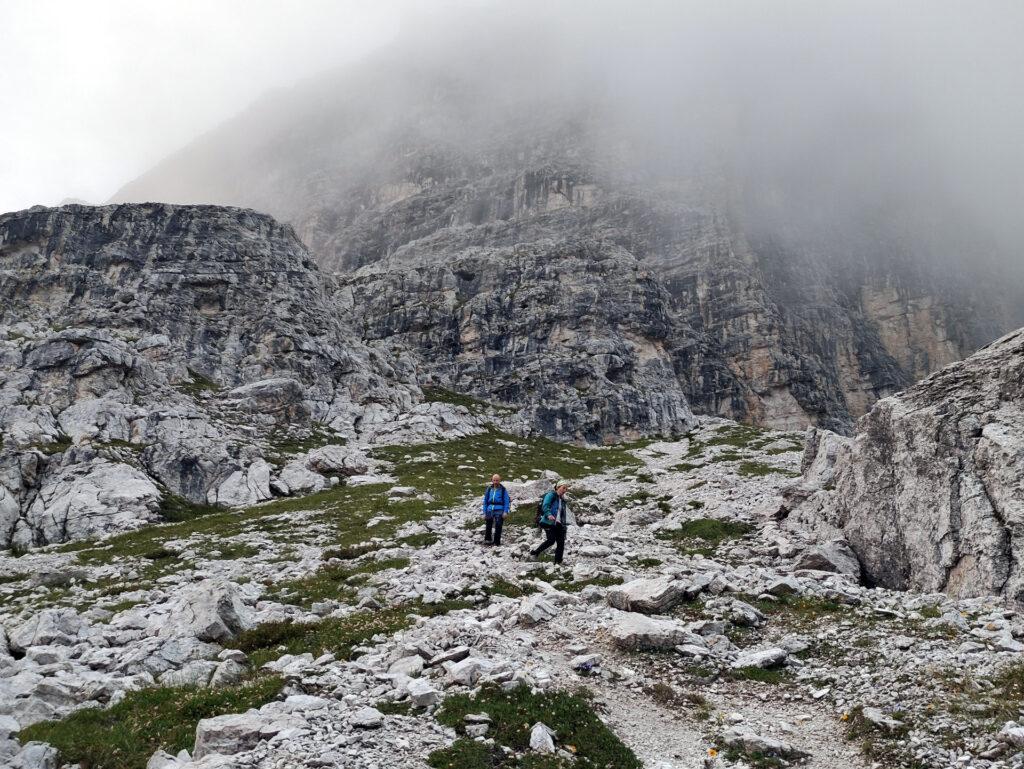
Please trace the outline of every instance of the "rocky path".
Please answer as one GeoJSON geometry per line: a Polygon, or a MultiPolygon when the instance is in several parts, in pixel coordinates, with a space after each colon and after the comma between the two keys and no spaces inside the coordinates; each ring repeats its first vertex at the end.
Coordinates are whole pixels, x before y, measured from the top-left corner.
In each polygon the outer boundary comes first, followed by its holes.
{"type": "Polygon", "coordinates": [[[816,547],[775,519],[781,489],[795,473],[800,458],[798,438],[709,420],[685,440],[647,444],[627,452],[581,451],[502,435],[376,452],[371,476],[305,501],[292,500],[135,533],[108,542],[0,560],[0,621],[6,629],[0,654],[0,754],[12,766],[34,769],[59,765],[55,745],[69,752],[82,707],[159,712],[161,696],[180,709],[176,685],[199,686],[189,698],[199,726],[182,737],[132,732],[143,758],[105,757],[100,766],[150,768],[416,767],[478,764],[443,750],[498,751],[509,769],[531,750],[499,717],[502,699],[531,691],[525,726],[548,719],[557,693],[588,690],[579,713],[594,713],[611,731],[582,736],[554,720],[556,758],[598,749],[583,739],[625,744],[647,769],[802,765],[820,769],[963,766],[996,769],[1022,766],[1011,721],[1024,700],[1016,680],[1024,626],[1017,615],[991,600],[962,601],[869,589],[857,584],[856,565],[841,548],[816,547]],[[573,505],[584,526],[572,529],[564,567],[523,557],[537,539],[530,508],[555,472],[574,477],[573,505]],[[512,496],[524,503],[510,518],[502,548],[484,547],[475,501],[466,501],[464,481],[501,469],[506,462],[512,496]]]}

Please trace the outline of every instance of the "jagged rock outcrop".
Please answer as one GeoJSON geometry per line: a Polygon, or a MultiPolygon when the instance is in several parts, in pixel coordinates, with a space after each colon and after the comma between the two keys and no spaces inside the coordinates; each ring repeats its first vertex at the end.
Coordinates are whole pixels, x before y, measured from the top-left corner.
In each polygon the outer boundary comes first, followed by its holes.
{"type": "MultiPolygon", "coordinates": [[[[395,60],[410,58],[406,51],[272,95],[118,192],[115,200],[209,200],[251,206],[291,222],[326,271],[338,272],[360,300],[355,318],[369,338],[400,347],[426,376],[462,392],[495,397],[516,408],[537,395],[554,402],[550,414],[533,399],[526,406],[546,430],[563,437],[667,428],[679,422],[679,391],[697,412],[797,430],[813,425],[844,432],[877,400],[970,353],[1024,321],[1023,276],[989,268],[990,244],[969,221],[919,227],[897,201],[871,202],[886,214],[861,218],[851,209],[835,219],[828,194],[809,202],[776,179],[722,167],[711,154],[687,164],[674,161],[678,141],[642,143],[636,135],[637,116],[572,92],[545,99],[550,72],[534,72],[528,97],[505,99],[501,81],[482,74],[451,80],[442,54],[417,56],[414,71],[395,60]],[[572,375],[559,384],[585,383],[582,390],[538,393],[534,369],[549,358],[571,361],[572,375]],[[650,375],[662,381],[667,397],[646,402],[632,393],[650,375]],[[562,320],[582,311],[588,319],[561,333],[562,320]],[[584,419],[582,406],[599,409],[584,419]]],[[[495,65],[491,54],[481,51],[471,70],[495,65]]]]}
{"type": "Polygon", "coordinates": [[[823,537],[843,534],[861,561],[865,577],[871,582],[891,588],[946,592],[961,598],[995,593],[1018,603],[1024,600],[1024,541],[1019,534],[1024,521],[1024,332],[1023,328],[992,343],[964,361],[945,368],[898,395],[881,400],[859,422],[853,440],[818,432],[812,435],[805,454],[803,479],[786,492],[790,525],[811,527],[823,537]]]}
{"type": "Polygon", "coordinates": [[[323,443],[342,443],[409,409],[419,393],[386,353],[369,349],[338,316],[323,276],[290,228],[252,210],[149,204],[94,207],[37,208],[0,217],[0,546],[26,546],[106,534],[158,520],[170,499],[221,506],[245,505],[271,498],[271,477],[288,458],[276,446],[285,438],[321,436],[323,443]]]}
{"type": "Polygon", "coordinates": [[[516,407],[529,422],[548,434],[598,442],[612,435],[633,438],[652,433],[681,433],[692,427],[693,419],[683,391],[674,374],[668,340],[671,330],[668,295],[649,271],[630,253],[610,242],[589,240],[534,243],[528,246],[452,251],[447,238],[439,237],[434,251],[428,243],[400,250],[388,260],[362,268],[340,282],[339,301],[367,339],[401,346],[404,355],[416,360],[421,384],[432,382],[516,407]]]}

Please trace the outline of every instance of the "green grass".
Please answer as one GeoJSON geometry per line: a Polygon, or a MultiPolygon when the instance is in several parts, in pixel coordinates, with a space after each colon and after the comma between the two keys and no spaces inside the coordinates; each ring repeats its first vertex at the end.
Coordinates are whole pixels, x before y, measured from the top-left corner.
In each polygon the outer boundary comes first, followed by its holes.
{"type": "Polygon", "coordinates": [[[34,444],[27,448],[37,450],[46,455],[53,455],[65,452],[72,446],[72,439],[66,435],[62,434],[50,442],[34,444]]]}
{"type": "Polygon", "coordinates": [[[579,592],[589,586],[607,587],[622,584],[623,580],[621,577],[605,576],[600,576],[592,578],[578,581],[564,581],[554,583],[554,586],[560,591],[572,593],[579,592]]]}
{"type": "Polygon", "coordinates": [[[464,394],[455,392],[441,387],[423,387],[424,399],[428,402],[439,402],[466,408],[471,413],[477,415],[486,413],[491,410],[502,412],[511,413],[516,410],[512,407],[496,404],[464,394]]]}
{"type": "Polygon", "coordinates": [[[219,512],[223,512],[223,508],[212,505],[194,503],[182,497],[168,491],[161,497],[159,513],[166,522],[179,522],[188,521],[206,515],[219,512]]]}
{"type": "Polygon", "coordinates": [[[711,555],[724,542],[741,538],[753,530],[753,526],[747,523],[717,519],[704,518],[685,521],[678,530],[660,531],[656,535],[658,539],[672,542],[683,553],[711,555]]]}
{"type": "Polygon", "coordinates": [[[792,677],[790,672],[784,668],[764,668],[753,666],[734,669],[730,671],[730,677],[736,680],[740,680],[751,681],[773,685],[781,684],[791,680],[792,677]]]}
{"type": "Polygon", "coordinates": [[[312,422],[307,430],[291,431],[276,430],[268,437],[268,448],[267,461],[280,466],[286,464],[289,458],[296,455],[304,454],[312,450],[331,445],[346,445],[346,439],[328,427],[319,423],[312,422]]]}
{"type": "Polygon", "coordinates": [[[422,532],[420,533],[403,537],[398,540],[399,544],[409,547],[418,548],[416,549],[428,547],[434,544],[438,541],[439,537],[436,533],[430,532],[422,532]]]}
{"type": "Polygon", "coordinates": [[[837,614],[844,613],[849,617],[860,616],[851,614],[851,607],[829,599],[812,596],[792,595],[779,596],[774,600],[759,600],[754,596],[738,596],[752,605],[768,617],[784,621],[787,627],[812,629],[817,626],[822,619],[834,618],[837,614]]]}
{"type": "Polygon", "coordinates": [[[585,769],[642,769],[641,762],[596,715],[587,696],[558,691],[534,693],[527,687],[521,686],[508,691],[486,686],[475,695],[460,694],[447,697],[437,713],[438,721],[464,735],[464,717],[469,713],[487,712],[493,721],[488,736],[494,738],[499,745],[511,748],[517,754],[506,758],[503,753],[472,747],[467,740],[460,740],[451,747],[434,752],[428,759],[430,766],[458,769],[497,769],[559,767],[560,763],[537,763],[534,756],[523,756],[529,749],[530,728],[538,721],[551,726],[558,734],[557,746],[575,748],[575,766],[585,769]]]}
{"type": "MultiPolygon", "coordinates": [[[[411,446],[393,446],[376,449],[373,456],[395,463],[394,473],[402,485],[408,485],[429,493],[435,500],[427,505],[429,511],[440,511],[453,507],[467,499],[480,496],[491,473],[499,472],[506,478],[535,478],[547,469],[569,480],[621,468],[639,469],[643,463],[630,452],[641,444],[623,444],[610,447],[592,448],[563,444],[541,437],[519,437],[493,430],[482,434],[440,443],[411,446]],[[477,476],[471,471],[458,469],[461,464],[477,468],[477,476]],[[502,445],[501,440],[511,442],[513,446],[502,445]]],[[[532,510],[526,514],[532,521],[532,510]]]]}
{"type": "Polygon", "coordinates": [[[657,558],[647,557],[642,557],[644,558],[635,559],[635,562],[638,566],[646,568],[655,568],[662,565],[663,561],[657,558]]]}
{"type": "Polygon", "coordinates": [[[330,651],[341,660],[350,658],[355,648],[366,643],[377,634],[391,635],[410,626],[412,622],[411,615],[432,617],[441,615],[457,609],[466,608],[469,604],[459,600],[450,600],[436,604],[406,604],[375,611],[359,611],[340,618],[332,617],[313,623],[297,623],[286,621],[264,623],[241,633],[225,645],[231,648],[236,648],[249,654],[251,664],[257,669],[267,662],[286,654],[312,653],[315,657],[330,651]]]}
{"type": "Polygon", "coordinates": [[[342,601],[352,600],[355,592],[352,586],[352,577],[365,576],[389,569],[399,569],[409,565],[409,560],[405,558],[392,559],[367,561],[354,566],[324,566],[312,574],[298,579],[282,581],[274,584],[267,592],[266,597],[278,602],[300,606],[308,610],[315,603],[329,600],[342,601]]]}
{"type": "Polygon", "coordinates": [[[521,585],[500,577],[496,579],[485,588],[485,592],[489,595],[497,595],[512,598],[520,598],[537,592],[537,588],[532,585],[521,585]]]}
{"type": "Polygon", "coordinates": [[[60,763],[75,763],[90,769],[138,769],[145,766],[150,756],[161,748],[173,754],[183,749],[192,750],[196,726],[201,719],[258,707],[274,698],[282,688],[282,681],[275,677],[262,677],[234,687],[218,688],[148,688],[128,692],[125,698],[109,709],[91,708],[76,711],[62,720],[38,723],[21,730],[17,737],[24,743],[36,740],[53,744],[60,752],[60,763]]]}
{"type": "Polygon", "coordinates": [[[614,507],[628,507],[646,503],[653,498],[653,494],[647,491],[641,489],[629,495],[623,496],[615,500],[614,507]]]}
{"type": "Polygon", "coordinates": [[[204,392],[216,392],[220,390],[221,386],[209,378],[188,367],[187,371],[190,377],[190,381],[186,381],[180,382],[175,385],[181,392],[194,397],[198,396],[204,392]]]}
{"type": "Polygon", "coordinates": [[[737,468],[737,473],[742,476],[749,477],[761,477],[773,474],[777,474],[789,477],[798,477],[800,473],[790,471],[760,462],[754,461],[742,461],[737,468]]]}

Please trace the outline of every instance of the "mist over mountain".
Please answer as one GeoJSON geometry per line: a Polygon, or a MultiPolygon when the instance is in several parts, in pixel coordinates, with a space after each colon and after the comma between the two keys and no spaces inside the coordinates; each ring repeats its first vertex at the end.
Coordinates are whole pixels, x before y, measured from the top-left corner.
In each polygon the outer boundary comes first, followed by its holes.
{"type": "MultiPolygon", "coordinates": [[[[585,243],[592,253],[621,247],[653,273],[668,295],[671,329],[644,337],[671,366],[696,410],[785,427],[818,423],[843,430],[875,401],[1024,322],[1022,236],[1016,210],[1024,165],[1014,134],[1023,120],[1012,105],[1022,62],[1006,20],[1022,17],[1019,8],[970,15],[950,3],[823,7],[819,4],[646,4],[638,9],[600,4],[468,9],[458,17],[424,18],[395,43],[356,65],[272,93],[116,193],[116,201],[202,202],[249,206],[291,222],[325,268],[347,274],[369,265],[386,265],[371,277],[352,277],[367,335],[422,355],[426,375],[462,390],[512,400],[522,389],[507,383],[523,370],[521,337],[494,319],[537,312],[510,301],[519,273],[482,292],[477,277],[422,279],[469,256],[484,259],[487,274],[522,245],[554,252],[566,244],[585,243]],[[419,278],[402,280],[403,301],[381,305],[381,282],[411,271],[419,278]],[[492,316],[471,301],[496,301],[503,309],[492,316]],[[444,295],[453,280],[460,298],[452,304],[444,295]],[[407,314],[421,301],[415,322],[407,314]]],[[[553,346],[554,321],[526,346],[534,356],[553,346]]],[[[602,364],[583,377],[582,390],[620,368],[602,364]]]]}

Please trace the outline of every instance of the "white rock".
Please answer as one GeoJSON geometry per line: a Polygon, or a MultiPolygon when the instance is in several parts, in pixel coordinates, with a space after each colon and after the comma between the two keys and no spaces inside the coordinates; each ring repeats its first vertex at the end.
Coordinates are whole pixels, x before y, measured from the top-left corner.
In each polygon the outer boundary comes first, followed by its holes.
{"type": "Polygon", "coordinates": [[[531,730],[529,745],[532,751],[546,754],[555,752],[554,738],[557,734],[544,724],[540,722],[536,722],[531,730]]]}
{"type": "Polygon", "coordinates": [[[683,624],[675,620],[657,619],[638,613],[615,612],[611,631],[611,636],[615,644],[620,648],[628,650],[669,649],[687,642],[692,635],[683,624]]]}
{"type": "Polygon", "coordinates": [[[685,596],[683,585],[667,577],[659,577],[651,579],[639,579],[620,585],[609,588],[606,597],[608,604],[616,609],[647,614],[662,614],[668,611],[685,596]]]}
{"type": "Polygon", "coordinates": [[[364,707],[356,711],[352,716],[351,725],[356,728],[365,729],[375,729],[380,728],[383,724],[383,714],[375,708],[371,707],[364,707]]]}

